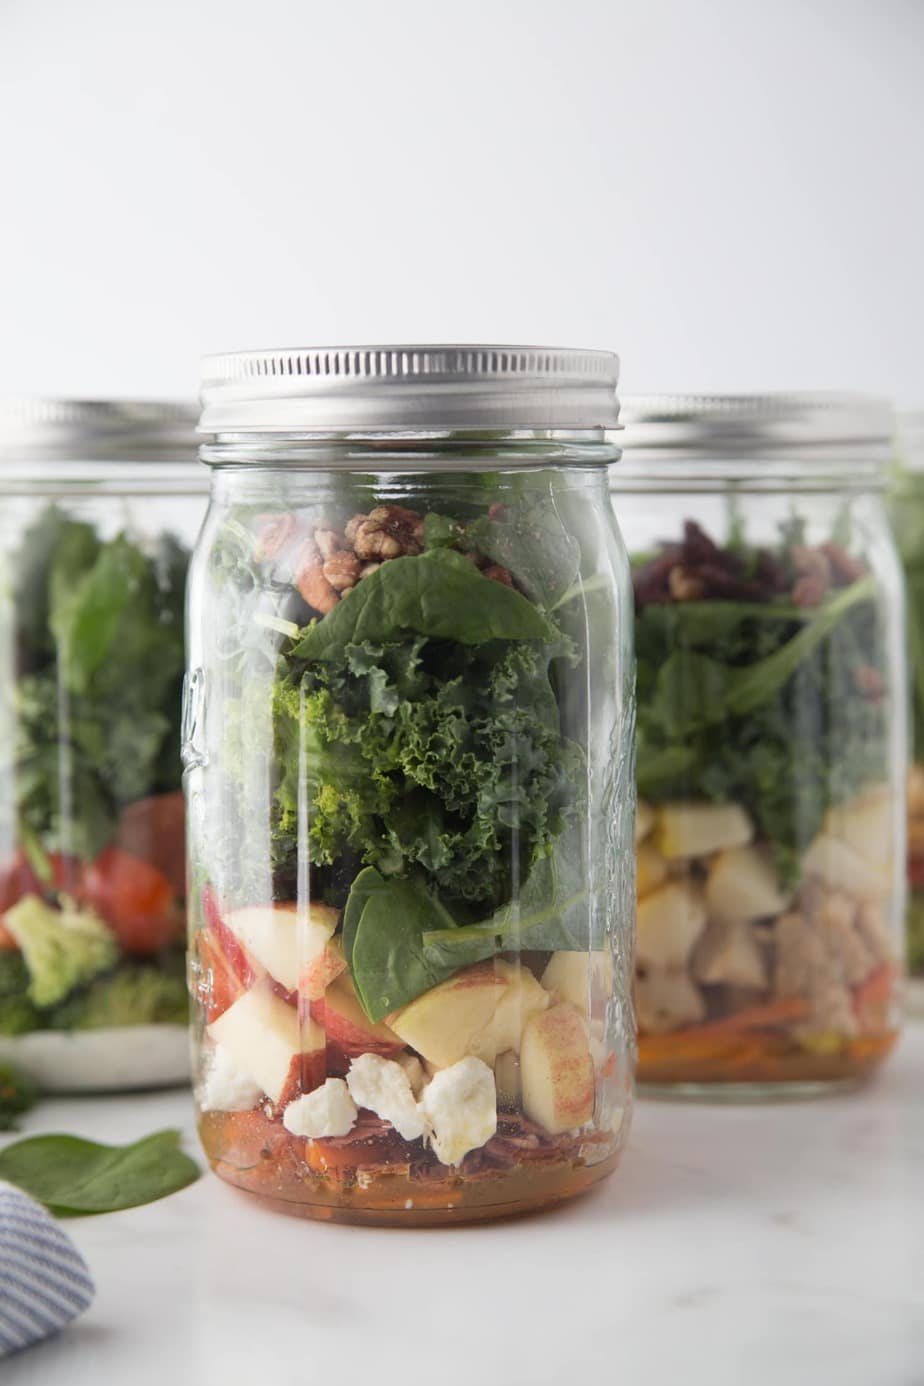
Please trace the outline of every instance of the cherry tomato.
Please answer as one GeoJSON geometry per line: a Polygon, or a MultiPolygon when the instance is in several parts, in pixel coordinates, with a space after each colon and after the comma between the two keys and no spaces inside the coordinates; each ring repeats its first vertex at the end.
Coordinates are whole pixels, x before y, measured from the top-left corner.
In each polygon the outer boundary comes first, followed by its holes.
{"type": "Polygon", "coordinates": [[[106,849],[85,869],[81,886],[81,898],[91,905],[112,928],[125,953],[145,956],[153,954],[180,937],[183,925],[182,916],[177,909],[173,890],[167,877],[154,866],[113,846],[106,849]]]}
{"type": "Polygon", "coordinates": [[[185,859],[185,811],[183,793],[177,792],[146,797],[132,804],[122,811],[113,844],[123,851],[148,863],[164,874],[177,898],[184,898],[186,890],[185,859]]]}

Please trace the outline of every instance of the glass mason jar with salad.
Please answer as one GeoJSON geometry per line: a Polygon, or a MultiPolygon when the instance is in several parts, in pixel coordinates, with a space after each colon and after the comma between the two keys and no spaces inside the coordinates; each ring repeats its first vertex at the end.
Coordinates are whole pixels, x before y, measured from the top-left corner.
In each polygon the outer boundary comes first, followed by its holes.
{"type": "Polygon", "coordinates": [[[908,874],[907,948],[908,970],[914,980],[909,989],[909,1003],[918,1011],[924,1001],[924,413],[899,417],[897,435],[897,457],[890,489],[890,515],[905,577],[907,603],[906,620],[907,649],[912,683],[912,754],[907,783],[907,852],[908,874]]]}
{"type": "Polygon", "coordinates": [[[198,1004],[196,1086],[201,1142],[220,1177],[291,1213],[326,1219],[410,1225],[474,1220],[539,1208],[580,1192],[613,1170],[628,1130],[633,1042],[629,977],[633,920],[633,697],[631,592],[627,562],[607,500],[607,465],[618,455],[603,433],[617,418],[617,358],[601,353],[498,347],[385,347],[239,354],[205,362],[203,425],[216,439],[202,451],[213,470],[211,507],[192,565],[184,742],[190,845],[193,991],[198,1004]]]}
{"type": "Polygon", "coordinates": [[[873,400],[808,395],[759,398],[662,397],[630,400],[625,407],[624,457],[611,482],[632,565],[638,678],[637,943],[635,985],[641,1082],[678,1093],[738,1096],[809,1092],[861,1077],[881,1062],[897,1040],[903,948],[906,716],[902,580],[881,497],[889,451],[890,411],[873,400]]]}
{"type": "Polygon", "coordinates": [[[178,726],[184,665],[183,610],[187,560],[205,509],[206,474],[196,461],[195,410],[181,403],[10,399],[0,402],[0,1054],[49,1090],[98,1090],[160,1085],[189,1077],[184,939],[185,857],[178,726]]]}

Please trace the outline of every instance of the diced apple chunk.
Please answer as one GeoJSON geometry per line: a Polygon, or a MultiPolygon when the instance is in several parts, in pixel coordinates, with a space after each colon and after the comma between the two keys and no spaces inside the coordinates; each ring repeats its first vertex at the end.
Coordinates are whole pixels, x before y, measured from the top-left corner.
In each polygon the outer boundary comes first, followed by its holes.
{"type": "Polygon", "coordinates": [[[647,896],[638,904],[636,956],[640,963],[656,967],[684,968],[694,946],[706,925],[707,915],[701,891],[692,883],[685,881],[671,881],[647,896]]]}
{"type": "Polygon", "coordinates": [[[468,1052],[480,1058],[492,1067],[498,1054],[508,1050],[519,1052],[523,1030],[532,1016],[545,1009],[550,1001],[548,993],[528,968],[497,959],[494,964],[496,974],[507,984],[498,994],[497,1007],[486,1027],[472,1036],[468,1052]]]}
{"type": "Polygon", "coordinates": [[[887,872],[876,867],[840,839],[822,832],[814,841],[803,858],[803,874],[807,877],[815,876],[830,888],[843,891],[862,902],[875,902],[885,900],[890,893],[891,883],[887,872]]]}
{"type": "Polygon", "coordinates": [[[594,1104],[594,1067],[584,1023],[576,1008],[565,1001],[534,1017],[524,1032],[520,1056],[520,1068],[523,1108],[527,1115],[551,1133],[560,1133],[583,1125],[592,1119],[594,1104]]]}
{"type": "Polygon", "coordinates": [[[309,1001],[315,1001],[322,998],[328,986],[346,970],[347,965],[339,936],[329,940],[319,953],[315,954],[303,969],[299,981],[299,993],[309,1001]]]}
{"type": "Polygon", "coordinates": [[[895,839],[895,810],[893,793],[889,785],[872,785],[853,799],[829,810],[825,820],[825,831],[833,837],[840,839],[873,866],[888,870],[893,859],[895,839]]]}
{"type": "Polygon", "coordinates": [[[656,817],[655,810],[647,803],[640,799],[637,804],[635,824],[635,842],[640,843],[654,827],[656,817]]]}
{"type": "Polygon", "coordinates": [[[490,961],[468,967],[422,994],[390,1018],[391,1028],[403,1041],[438,1068],[448,1067],[472,1052],[473,1041],[486,1030],[493,1018],[508,983],[490,961]]]}
{"type": "Polygon", "coordinates": [[[310,1020],[299,1021],[297,1011],[274,993],[268,980],[263,980],[243,995],[206,1028],[209,1036],[226,1050],[239,1071],[260,1086],[273,1103],[277,1104],[299,1087],[304,1056],[325,1049],[325,1038],[322,1030],[310,1020]]]}
{"type": "Polygon", "coordinates": [[[649,894],[664,882],[668,874],[668,866],[666,861],[654,847],[647,843],[641,843],[636,850],[636,885],[638,898],[642,898],[649,894]]]}
{"type": "Polygon", "coordinates": [[[561,950],[553,954],[542,975],[542,986],[555,995],[556,999],[574,1005],[586,1020],[590,1014],[592,989],[604,1000],[612,991],[613,967],[612,954],[608,951],[579,952],[561,950]]]}
{"type": "Polygon", "coordinates": [[[679,802],[660,806],[658,812],[653,845],[669,860],[699,858],[727,848],[745,845],[753,839],[753,826],[746,812],[738,804],[685,803],[679,802]]]}
{"type": "Polygon", "coordinates": [[[337,926],[339,912],[323,904],[311,901],[308,908],[294,904],[271,904],[248,906],[229,912],[223,922],[252,957],[256,959],[277,982],[289,992],[295,992],[299,984],[300,966],[305,969],[315,957],[322,955],[337,926]]]}
{"type": "Polygon", "coordinates": [[[392,1058],[405,1047],[401,1038],[386,1023],[370,1021],[362,1007],[349,974],[343,973],[327,987],[321,998],[311,1003],[311,1014],[319,1024],[329,1040],[348,1056],[371,1052],[392,1058]]]}
{"type": "Polygon", "coordinates": [[[789,905],[793,893],[784,893],[780,888],[771,853],[766,849],[752,845],[724,849],[715,857],[710,868],[705,890],[707,908],[711,918],[727,923],[749,921],[782,913],[789,905]]]}
{"type": "Polygon", "coordinates": [[[494,1067],[498,1103],[508,1107],[515,1105],[520,1100],[521,1090],[520,1065],[519,1054],[509,1051],[505,1051],[497,1056],[494,1067]]]}
{"type": "Polygon", "coordinates": [[[700,1023],[706,1019],[706,1008],[703,996],[685,971],[649,968],[635,978],[635,1001],[639,1031],[656,1034],[700,1023]]]}
{"type": "Polygon", "coordinates": [[[766,963],[750,923],[744,921],[728,922],[712,919],[693,952],[692,974],[702,984],[719,984],[750,989],[761,990],[769,986],[766,963]]]}

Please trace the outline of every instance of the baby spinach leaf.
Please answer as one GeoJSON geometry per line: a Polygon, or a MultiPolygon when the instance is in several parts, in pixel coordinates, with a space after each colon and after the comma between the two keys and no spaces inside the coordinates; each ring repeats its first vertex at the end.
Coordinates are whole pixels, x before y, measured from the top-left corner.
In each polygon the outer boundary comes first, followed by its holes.
{"type": "Polygon", "coordinates": [[[66,685],[72,693],[81,694],[87,691],[92,676],[109,655],[125,610],[146,575],[147,567],[145,556],[122,535],[101,549],[93,565],[74,586],[67,587],[52,574],[52,592],[57,601],[51,612],[50,621],[52,630],[59,647],[62,672],[66,685]]]}
{"type": "Polygon", "coordinates": [[[579,830],[575,827],[557,841],[552,851],[545,853],[536,860],[517,897],[500,908],[486,921],[450,929],[430,929],[424,937],[425,955],[433,965],[460,967],[480,960],[502,950],[584,950],[598,944],[593,940],[584,851],[579,830]]]}
{"type": "Polygon", "coordinates": [[[435,548],[421,555],[394,559],[386,563],[346,594],[334,610],[308,628],[291,653],[296,659],[313,660],[340,660],[347,644],[395,640],[408,632],[467,645],[480,645],[492,639],[556,641],[559,631],[527,598],[503,584],[484,577],[466,558],[448,548],[435,548]]]}
{"type": "MultiPolygon", "coordinates": [[[[350,951],[353,981],[363,1008],[370,1019],[376,1022],[447,978],[460,964],[452,962],[447,965],[432,961],[425,952],[424,935],[429,930],[450,930],[455,926],[451,915],[419,878],[384,880],[380,877],[377,883],[368,878],[361,888],[366,896],[358,923],[354,928],[350,951]]],[[[352,919],[349,901],[345,919],[352,919]]],[[[358,883],[369,874],[362,871],[358,883]]]]}
{"type": "Polygon", "coordinates": [[[116,1211],[152,1202],[188,1186],[200,1176],[196,1163],[179,1149],[180,1133],[174,1130],[163,1130],[127,1146],[109,1146],[67,1135],[48,1135],[22,1139],[0,1150],[0,1177],[24,1190],[58,1216],[78,1215],[116,1211]]]}
{"type": "Polygon", "coordinates": [[[550,609],[576,581],[580,568],[581,553],[579,544],[565,529],[554,506],[546,500],[540,504],[525,502],[511,509],[503,519],[479,518],[466,527],[462,541],[466,551],[480,553],[506,568],[529,598],[550,609]]]}
{"type": "Polygon", "coordinates": [[[832,632],[851,609],[876,597],[876,583],[871,574],[847,587],[820,609],[814,619],[789,641],[772,654],[742,670],[736,675],[725,700],[728,711],[736,715],[743,715],[753,711],[771,698],[832,632]]]}

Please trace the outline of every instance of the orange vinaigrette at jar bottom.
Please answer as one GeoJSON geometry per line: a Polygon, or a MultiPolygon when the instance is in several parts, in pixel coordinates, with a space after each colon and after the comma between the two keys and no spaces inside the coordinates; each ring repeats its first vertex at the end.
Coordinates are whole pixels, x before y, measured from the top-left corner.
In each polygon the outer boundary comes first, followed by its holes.
{"type": "Polygon", "coordinates": [[[901,581],[880,497],[889,416],[869,402],[797,396],[762,399],[659,399],[630,402],[625,467],[614,472],[615,494],[632,558],[638,665],[638,934],[635,983],[641,1081],[677,1092],[752,1096],[816,1090],[869,1073],[897,1040],[902,956],[905,716],[901,581]]]}
{"type": "Polygon", "coordinates": [[[218,438],[203,454],[213,467],[212,504],[192,570],[184,744],[195,918],[191,944],[201,1141],[218,1175],[286,1211],[315,1218],[405,1224],[475,1220],[544,1207],[584,1190],[613,1169],[628,1130],[633,1042],[627,966],[632,941],[632,625],[627,562],[606,503],[606,467],[617,455],[602,433],[616,418],[616,359],[605,354],[446,347],[347,349],[221,358],[207,364],[204,426],[218,438]]]}

